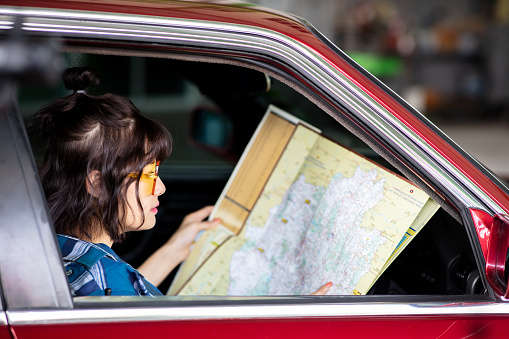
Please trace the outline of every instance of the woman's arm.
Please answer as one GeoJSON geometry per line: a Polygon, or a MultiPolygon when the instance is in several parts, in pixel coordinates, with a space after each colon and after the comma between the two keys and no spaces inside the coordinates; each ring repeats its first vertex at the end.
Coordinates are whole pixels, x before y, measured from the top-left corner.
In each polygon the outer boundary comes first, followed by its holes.
{"type": "Polygon", "coordinates": [[[192,244],[198,232],[216,227],[220,224],[220,219],[215,219],[211,222],[207,221],[202,221],[212,213],[213,206],[208,206],[186,216],[177,230],[170,239],[147,259],[138,269],[138,270],[148,281],[157,286],[167,277],[169,273],[189,255],[192,244]]]}

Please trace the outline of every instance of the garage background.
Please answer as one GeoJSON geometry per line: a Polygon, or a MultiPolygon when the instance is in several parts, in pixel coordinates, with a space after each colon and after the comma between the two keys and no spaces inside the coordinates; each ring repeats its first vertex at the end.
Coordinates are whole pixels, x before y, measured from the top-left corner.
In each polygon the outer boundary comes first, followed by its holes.
{"type": "Polygon", "coordinates": [[[380,79],[426,116],[468,152],[505,180],[509,179],[509,136],[509,0],[361,0],[253,0],[249,2],[292,13],[306,19],[356,61],[380,79]]]}

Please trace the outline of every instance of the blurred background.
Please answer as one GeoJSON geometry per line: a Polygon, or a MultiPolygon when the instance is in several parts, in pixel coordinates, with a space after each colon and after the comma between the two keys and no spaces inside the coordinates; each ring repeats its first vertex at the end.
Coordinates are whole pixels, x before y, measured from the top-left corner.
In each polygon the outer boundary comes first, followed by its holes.
{"type": "Polygon", "coordinates": [[[468,152],[505,180],[509,179],[509,0],[314,0],[247,0],[249,2],[292,13],[304,18],[362,66],[379,78],[456,141],[468,152]]]}

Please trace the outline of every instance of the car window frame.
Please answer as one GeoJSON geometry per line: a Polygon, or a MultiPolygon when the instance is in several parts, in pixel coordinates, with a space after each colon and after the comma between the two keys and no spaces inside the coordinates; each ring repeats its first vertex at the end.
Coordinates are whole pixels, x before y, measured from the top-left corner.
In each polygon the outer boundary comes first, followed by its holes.
{"type": "Polygon", "coordinates": [[[31,308],[72,308],[73,304],[54,230],[50,221],[48,210],[27,134],[16,103],[16,84],[11,82],[3,82],[2,91],[4,101],[0,110],[0,133],[2,140],[0,151],[3,157],[9,161],[0,161],[0,173],[2,188],[4,217],[0,221],[2,236],[0,240],[0,258],[3,258],[0,268],[0,276],[2,297],[8,310],[15,310],[31,308]],[[25,289],[19,289],[19,285],[29,287],[25,289]],[[31,246],[19,246],[27,243],[31,246]]]}

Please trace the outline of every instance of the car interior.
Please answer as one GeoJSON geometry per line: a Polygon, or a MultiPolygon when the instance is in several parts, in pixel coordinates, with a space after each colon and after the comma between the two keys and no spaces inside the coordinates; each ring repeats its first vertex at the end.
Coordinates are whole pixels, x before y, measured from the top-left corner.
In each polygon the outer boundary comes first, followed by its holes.
{"type": "MultiPolygon", "coordinates": [[[[92,66],[101,75],[101,84],[93,93],[110,92],[128,97],[143,113],[163,123],[173,136],[175,144],[171,156],[160,166],[160,176],[166,186],[166,193],[160,197],[160,204],[156,227],[148,231],[130,233],[124,243],[115,246],[114,250],[135,268],[168,239],[177,228],[185,215],[207,205],[215,204],[233,169],[268,106],[272,104],[319,128],[329,138],[400,175],[398,171],[363,142],[305,97],[287,85],[258,71],[230,65],[158,58],[94,54],[66,53],[66,66],[92,66]]],[[[416,237],[384,273],[368,293],[375,295],[440,295],[481,294],[485,291],[464,226],[441,208],[416,237]]],[[[69,94],[61,82],[45,89],[24,86],[19,89],[20,109],[26,124],[38,109],[55,98],[69,94]]],[[[42,156],[36,140],[30,139],[37,163],[42,156]]],[[[167,291],[176,270],[158,287],[162,291],[167,291]]]]}

